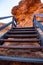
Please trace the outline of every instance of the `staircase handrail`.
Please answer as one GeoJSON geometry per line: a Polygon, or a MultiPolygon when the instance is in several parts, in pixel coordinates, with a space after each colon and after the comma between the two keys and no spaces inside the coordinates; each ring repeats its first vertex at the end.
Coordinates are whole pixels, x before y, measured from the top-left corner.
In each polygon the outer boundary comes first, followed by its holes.
{"type": "Polygon", "coordinates": [[[0,17],[0,21],[1,20],[9,18],[12,18],[12,21],[10,23],[4,24],[4,25],[0,27],[0,32],[2,30],[11,24],[12,24],[12,28],[14,24],[16,26],[17,25],[16,22],[17,24],[15,17],[13,16],[6,16],[4,17],[0,17]],[[15,22],[14,23],[14,21],[15,21],[15,22]]]}
{"type": "Polygon", "coordinates": [[[38,26],[42,31],[43,33],[43,26],[40,22],[36,20],[36,16],[38,16],[43,17],[43,14],[35,14],[33,18],[33,24],[35,24],[36,28],[38,26]]]}

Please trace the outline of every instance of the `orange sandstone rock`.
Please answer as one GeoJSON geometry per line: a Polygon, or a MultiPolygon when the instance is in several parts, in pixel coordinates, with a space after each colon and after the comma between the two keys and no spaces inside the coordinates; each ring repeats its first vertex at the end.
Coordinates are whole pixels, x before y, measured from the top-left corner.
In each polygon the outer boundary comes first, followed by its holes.
{"type": "Polygon", "coordinates": [[[40,0],[21,0],[19,3],[19,5],[12,8],[11,12],[13,16],[14,15],[15,16],[18,23],[18,26],[21,27],[25,26],[25,27],[29,26],[27,27],[33,26],[32,23],[33,25],[32,21],[34,12],[38,9],[40,4],[41,4],[40,0]]]}

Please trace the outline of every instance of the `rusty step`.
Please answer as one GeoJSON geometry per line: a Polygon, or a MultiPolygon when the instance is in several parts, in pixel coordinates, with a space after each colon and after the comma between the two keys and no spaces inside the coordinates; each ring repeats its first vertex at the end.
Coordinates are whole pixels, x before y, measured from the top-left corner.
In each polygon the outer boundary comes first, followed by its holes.
{"type": "Polygon", "coordinates": [[[28,43],[32,42],[36,42],[40,43],[40,40],[38,39],[11,39],[13,40],[7,39],[0,39],[0,42],[30,42],[28,43]]]}
{"type": "Polygon", "coordinates": [[[35,28],[32,29],[28,28],[27,29],[23,28],[24,29],[20,28],[15,28],[13,29],[12,27],[11,31],[15,31],[13,30],[18,31],[35,31],[35,28]]]}
{"type": "Polygon", "coordinates": [[[35,31],[35,29],[12,29],[9,31],[35,31]]]}
{"type": "Polygon", "coordinates": [[[15,27],[17,28],[13,27],[13,29],[35,29],[35,27],[20,27],[19,28],[15,27]]]}
{"type": "Polygon", "coordinates": [[[7,33],[12,34],[35,34],[36,33],[37,35],[37,31],[10,31],[7,33]]]}
{"type": "Polygon", "coordinates": [[[14,34],[16,35],[12,34],[12,35],[9,34],[4,35],[7,37],[14,38],[37,38],[38,34],[14,34]]]}
{"type": "Polygon", "coordinates": [[[35,50],[39,49],[43,49],[43,46],[37,46],[25,45],[20,45],[16,46],[18,45],[14,46],[6,46],[0,45],[0,48],[4,48],[7,49],[5,48],[12,49],[28,49],[26,50],[31,49],[37,49],[35,50]]]}

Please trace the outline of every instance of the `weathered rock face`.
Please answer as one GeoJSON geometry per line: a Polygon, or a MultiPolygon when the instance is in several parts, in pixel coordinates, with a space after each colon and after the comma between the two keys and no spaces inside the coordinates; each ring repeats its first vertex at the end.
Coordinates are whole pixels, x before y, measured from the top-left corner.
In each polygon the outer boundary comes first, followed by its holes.
{"type": "Polygon", "coordinates": [[[13,7],[11,12],[13,16],[14,15],[15,16],[18,22],[18,26],[21,27],[26,26],[24,27],[28,26],[32,26],[33,23],[32,22],[33,15],[36,10],[38,9],[40,4],[41,4],[40,0],[22,0],[20,1],[18,6],[13,7]]]}
{"type": "MultiPolygon", "coordinates": [[[[43,14],[43,4],[41,4],[39,8],[35,11],[35,15],[37,12],[37,14],[41,14],[39,13],[43,14]]],[[[37,20],[42,20],[43,22],[43,17],[36,17],[37,20]]]]}

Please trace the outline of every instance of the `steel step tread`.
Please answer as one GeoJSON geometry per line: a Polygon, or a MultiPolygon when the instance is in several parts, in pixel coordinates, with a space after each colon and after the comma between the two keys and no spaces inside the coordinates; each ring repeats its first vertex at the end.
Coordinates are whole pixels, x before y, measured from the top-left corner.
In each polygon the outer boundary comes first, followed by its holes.
{"type": "Polygon", "coordinates": [[[10,31],[7,33],[12,34],[22,34],[20,33],[24,34],[28,34],[27,33],[29,34],[30,33],[34,34],[35,32],[37,35],[37,31],[10,31]]]}
{"type": "Polygon", "coordinates": [[[35,27],[18,27],[20,28],[16,27],[13,27],[13,29],[35,29],[35,27]]]}
{"type": "Polygon", "coordinates": [[[38,39],[11,39],[13,40],[7,39],[0,39],[0,41],[5,42],[40,42],[40,40],[38,39]]]}
{"type": "Polygon", "coordinates": [[[35,31],[35,29],[12,29],[9,31],[35,31]]]}
{"type": "Polygon", "coordinates": [[[18,45],[12,46],[6,46],[0,45],[0,48],[4,48],[15,49],[43,49],[43,46],[38,46],[26,45],[20,45],[16,46],[18,45]]]}
{"type": "Polygon", "coordinates": [[[14,34],[16,35],[12,34],[12,35],[9,34],[4,35],[7,37],[16,38],[37,38],[38,34],[14,34]]]}

